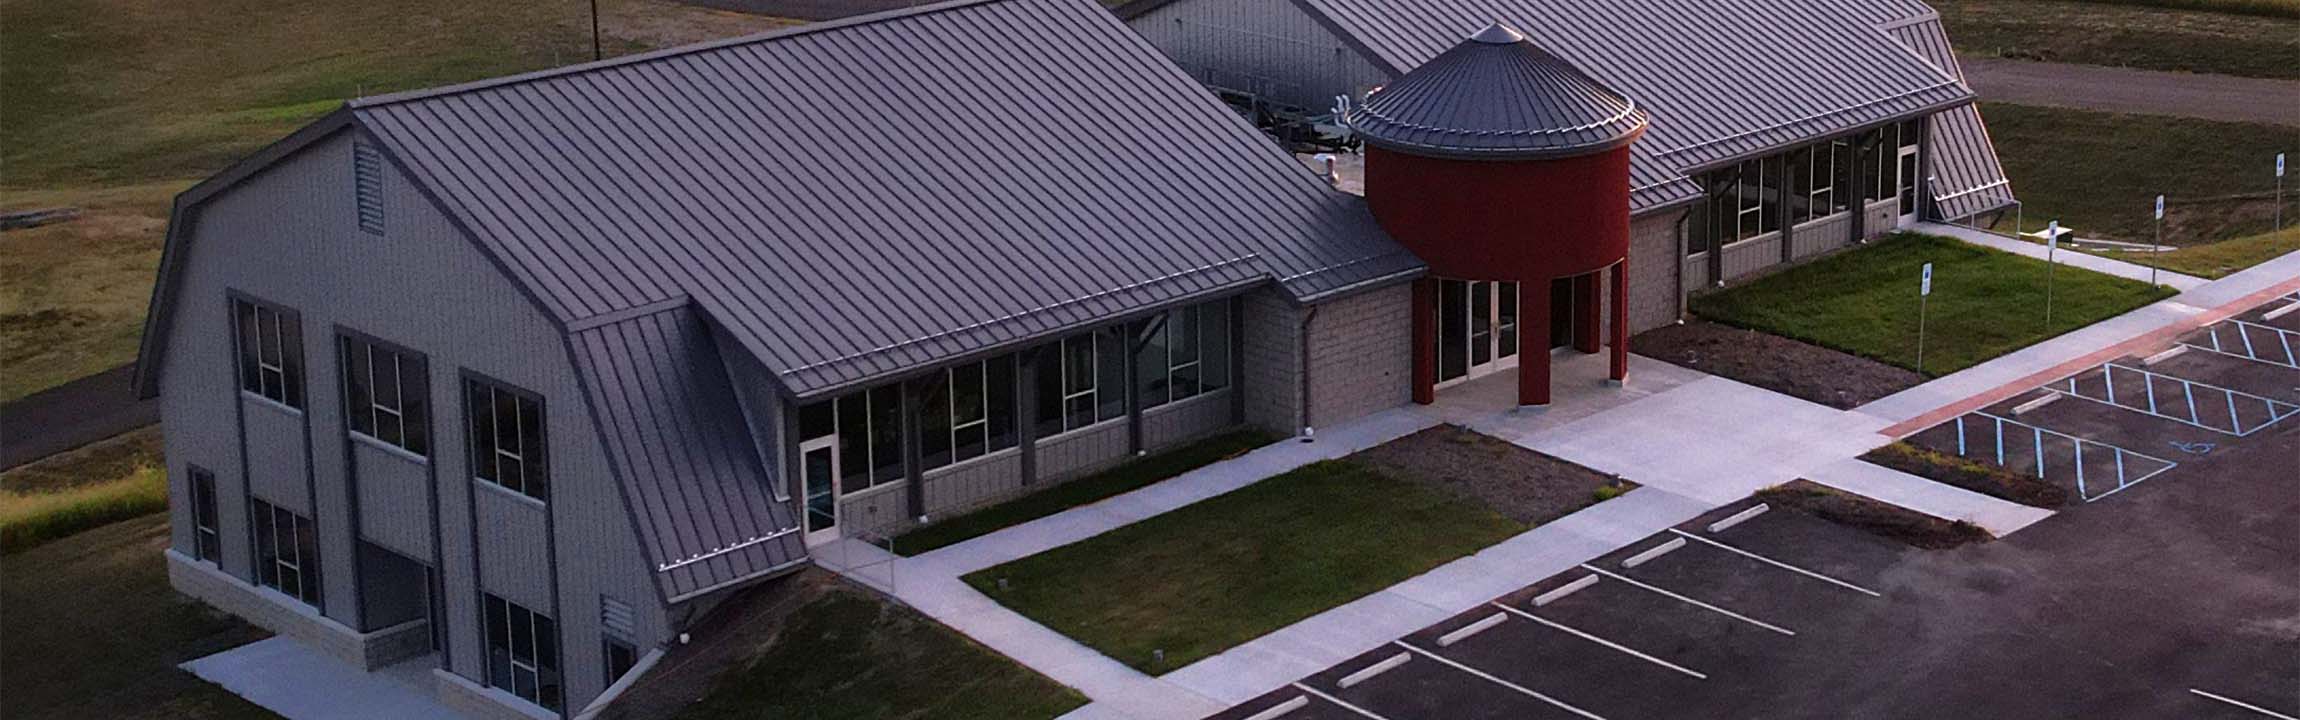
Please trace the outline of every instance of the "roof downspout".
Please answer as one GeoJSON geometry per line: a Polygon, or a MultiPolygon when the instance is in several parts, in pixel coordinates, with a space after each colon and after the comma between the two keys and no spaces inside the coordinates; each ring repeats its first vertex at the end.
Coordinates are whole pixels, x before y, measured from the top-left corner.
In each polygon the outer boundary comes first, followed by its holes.
{"type": "Polygon", "coordinates": [[[1322,306],[1312,305],[1307,308],[1299,327],[1299,341],[1300,385],[1298,393],[1300,404],[1299,414],[1300,422],[1299,440],[1306,443],[1314,441],[1314,428],[1311,423],[1311,371],[1311,330],[1313,322],[1322,306]]]}

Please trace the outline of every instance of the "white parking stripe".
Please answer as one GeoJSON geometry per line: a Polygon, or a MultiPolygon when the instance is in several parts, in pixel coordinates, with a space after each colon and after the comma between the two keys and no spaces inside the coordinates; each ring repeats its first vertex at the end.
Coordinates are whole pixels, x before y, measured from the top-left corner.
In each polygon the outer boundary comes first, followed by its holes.
{"type": "Polygon", "coordinates": [[[1581,564],[1583,568],[1680,601],[1775,632],[1789,636],[1796,635],[1794,631],[1768,623],[1698,600],[1652,585],[1586,564],[1581,564]]]}
{"type": "Polygon", "coordinates": [[[1603,717],[1546,695],[1428,651],[1413,646],[1402,641],[1396,641],[1394,644],[1423,656],[1536,699],[1590,720],[1604,720],[1603,717]]]}
{"type": "Polygon", "coordinates": [[[2256,712],[2266,716],[2283,720],[2300,720],[2300,718],[2266,709],[2262,707],[2198,689],[2191,688],[2190,692],[2199,696],[2256,712]]]}
{"type": "Polygon", "coordinates": [[[1342,700],[1327,693],[1315,689],[1301,682],[1294,682],[1293,686],[1303,691],[1367,718],[1374,720],[1390,720],[1385,717],[1342,700]]]}
{"type": "Polygon", "coordinates": [[[1671,528],[1671,532],[1695,540],[1771,565],[1874,597],[1881,597],[1880,593],[1816,572],[1782,562],[1717,541],[1671,528]]]}
{"type": "Polygon", "coordinates": [[[1401,652],[1391,657],[1343,677],[1338,680],[1337,684],[1340,688],[1347,689],[1371,679],[1383,673],[1396,668],[1404,664],[1412,658],[1412,654],[1401,652]]]}
{"type": "Polygon", "coordinates": [[[1505,611],[1598,644],[1644,660],[1665,668],[1699,679],[1708,679],[1704,674],[1594,635],[1498,602],[1492,604],[1505,611]]]}

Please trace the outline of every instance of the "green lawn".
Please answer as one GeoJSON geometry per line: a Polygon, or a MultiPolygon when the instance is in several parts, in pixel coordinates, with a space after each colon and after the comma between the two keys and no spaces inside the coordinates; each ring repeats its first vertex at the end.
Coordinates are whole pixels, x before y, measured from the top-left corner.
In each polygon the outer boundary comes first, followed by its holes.
{"type": "Polygon", "coordinates": [[[1938,10],[1959,53],[1994,57],[2300,80],[2300,0],[1935,0],[1931,4],[1938,10]]]}
{"type": "Polygon", "coordinates": [[[11,554],[106,524],[165,510],[168,494],[161,439],[157,427],[149,427],[50,457],[0,473],[0,553],[11,554]]]}
{"type": "MultiPolygon", "coordinates": [[[[74,206],[84,209],[80,221],[7,234],[0,253],[0,402],[128,362],[133,356],[171,198],[176,192],[355,96],[450,83],[583,61],[591,57],[588,6],[581,2],[462,2],[455,0],[379,0],[375,2],[283,2],[275,0],[0,0],[0,135],[0,208],[17,209],[74,206]]],[[[760,31],[787,21],[701,9],[668,0],[600,0],[606,53],[614,54],[760,31]]]]}
{"type": "Polygon", "coordinates": [[[162,551],[167,545],[169,528],[165,514],[154,514],[88,531],[6,558],[0,581],[0,696],[8,719],[228,720],[277,717],[176,667],[179,663],[262,638],[263,632],[176,593],[167,584],[162,551]]]}
{"type": "Polygon", "coordinates": [[[1209,438],[1129,462],[1094,475],[1065,483],[897,536],[892,543],[893,552],[907,556],[920,554],[1009,527],[1128,492],[1277,441],[1276,436],[1257,430],[1244,430],[1209,438]]]}
{"type": "Polygon", "coordinates": [[[2108,255],[2122,259],[2153,264],[2170,271],[2206,278],[2219,278],[2289,253],[2300,252],[2300,218],[2288,218],[2285,231],[2189,247],[2150,256],[2136,256],[2129,253],[2108,255]]]}
{"type": "Polygon", "coordinates": [[[2052,325],[2044,324],[2047,265],[2041,261],[1934,236],[1903,234],[1881,240],[1872,246],[1820,259],[1730,289],[1694,297],[1692,311],[1712,320],[1801,340],[1935,375],[1946,374],[2167,297],[2172,292],[2143,283],[2063,266],[2054,273],[2052,325]],[[1929,261],[1935,265],[1934,292],[1928,303],[1924,366],[1917,366],[1920,267],[1929,261]]]}
{"type": "MultiPolygon", "coordinates": [[[[2141,242],[2154,240],[2154,196],[2164,193],[2169,201],[2165,241],[2175,245],[2201,244],[2259,234],[2272,229],[2275,154],[2282,151],[2300,156],[2300,128],[1999,104],[1982,104],[1982,111],[2015,193],[2023,200],[2026,230],[2033,231],[2056,219],[2085,237],[2141,242]]],[[[2300,192],[2286,192],[2286,219],[2300,215],[2300,192]]],[[[2012,218],[2006,217],[1999,229],[2011,230],[2012,218]]]]}
{"type": "Polygon", "coordinates": [[[1086,698],[910,610],[849,589],[834,589],[793,611],[774,640],[746,665],[721,676],[710,693],[674,716],[683,720],[731,720],[737,718],[807,718],[811,720],[881,719],[1020,720],[1053,718],[1084,704],[1086,698]]]}
{"type": "Polygon", "coordinates": [[[1349,459],[1314,464],[1084,541],[967,575],[965,581],[1008,607],[1143,672],[1159,675],[1386,587],[1526,530],[1527,526],[1439,492],[1385,476],[1349,459]],[[1152,658],[1162,648],[1164,663],[1152,658]]]}

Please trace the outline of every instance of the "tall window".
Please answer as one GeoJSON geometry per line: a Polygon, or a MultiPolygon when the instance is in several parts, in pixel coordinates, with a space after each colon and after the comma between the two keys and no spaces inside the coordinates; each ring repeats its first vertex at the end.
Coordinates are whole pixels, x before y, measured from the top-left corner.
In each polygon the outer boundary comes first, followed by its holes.
{"type": "Polygon", "coordinates": [[[339,351],[346,396],[345,412],[351,431],[401,448],[418,455],[428,455],[428,387],[426,361],[413,353],[371,341],[346,335],[339,337],[339,351]]]}
{"type": "Polygon", "coordinates": [[[484,608],[488,637],[489,684],[546,709],[558,711],[563,703],[557,629],[551,617],[487,593],[484,608]]]}
{"type": "Polygon", "coordinates": [[[256,553],[256,572],[258,583],[317,607],[321,599],[321,582],[315,536],[309,520],[259,499],[251,499],[251,523],[256,553]]]}
{"type": "Polygon", "coordinates": [[[213,563],[220,561],[220,539],[214,475],[208,470],[194,466],[188,469],[191,491],[191,505],[194,529],[195,552],[197,559],[213,563]]]}
{"type": "Polygon", "coordinates": [[[1043,437],[1079,429],[1101,422],[1121,418],[1124,414],[1125,372],[1123,350],[1124,339],[1119,330],[1105,329],[1074,336],[1058,341],[1047,348],[1049,355],[1037,365],[1038,400],[1037,435],[1043,437]]]}
{"type": "Polygon", "coordinates": [[[541,500],[548,500],[549,476],[545,440],[546,436],[540,398],[523,390],[468,377],[465,381],[471,460],[475,477],[541,500]]]}
{"type": "Polygon", "coordinates": [[[938,381],[930,383],[921,401],[919,431],[923,469],[933,469],[1014,447],[1017,441],[1015,429],[1016,396],[1014,379],[1016,359],[1012,354],[981,362],[954,367],[944,371],[938,381]]]}
{"type": "Polygon", "coordinates": [[[1138,377],[1143,408],[1151,408],[1227,387],[1230,355],[1230,320],[1228,299],[1169,311],[1138,353],[1138,377]]]}
{"type": "Polygon", "coordinates": [[[245,391],[293,408],[304,408],[303,387],[303,361],[299,317],[291,310],[235,297],[232,301],[241,388],[245,391]]]}
{"type": "Polygon", "coordinates": [[[890,385],[852,393],[832,400],[820,402],[802,408],[801,441],[837,433],[841,492],[850,493],[901,479],[903,475],[900,416],[901,398],[899,386],[890,385]]]}

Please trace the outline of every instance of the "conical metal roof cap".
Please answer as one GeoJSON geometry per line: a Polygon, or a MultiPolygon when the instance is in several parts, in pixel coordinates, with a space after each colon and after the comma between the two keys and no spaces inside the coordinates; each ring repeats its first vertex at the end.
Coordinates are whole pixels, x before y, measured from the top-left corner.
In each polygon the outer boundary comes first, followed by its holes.
{"type": "Polygon", "coordinates": [[[1502,159],[1558,158],[1597,153],[1634,142],[1647,125],[1648,117],[1632,100],[1602,84],[1563,59],[1533,44],[1521,31],[1495,22],[1386,87],[1377,89],[1348,113],[1346,120],[1370,145],[1404,153],[1442,157],[1502,159]]]}

